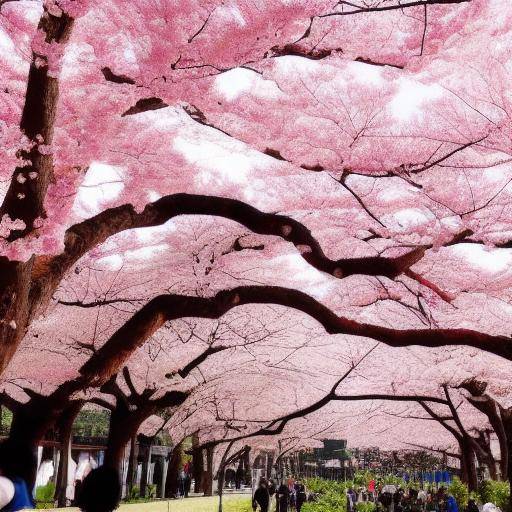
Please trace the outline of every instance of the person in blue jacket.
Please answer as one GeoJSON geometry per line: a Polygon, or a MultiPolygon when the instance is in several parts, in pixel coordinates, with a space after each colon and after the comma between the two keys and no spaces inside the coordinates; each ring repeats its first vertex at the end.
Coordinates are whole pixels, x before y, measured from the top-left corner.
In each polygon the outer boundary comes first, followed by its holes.
{"type": "Polygon", "coordinates": [[[10,440],[6,440],[0,443],[0,512],[14,512],[25,509],[33,509],[35,506],[29,488],[29,483],[31,480],[31,474],[36,464],[35,457],[30,447],[16,443],[10,440]]]}
{"type": "Polygon", "coordinates": [[[459,512],[457,503],[455,499],[452,495],[449,495],[446,501],[446,511],[449,512],[459,512]]]}

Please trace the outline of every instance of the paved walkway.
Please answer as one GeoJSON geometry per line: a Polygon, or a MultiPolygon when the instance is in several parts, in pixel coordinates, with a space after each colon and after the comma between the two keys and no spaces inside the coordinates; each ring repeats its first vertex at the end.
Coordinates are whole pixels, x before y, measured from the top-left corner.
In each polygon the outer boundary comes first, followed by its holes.
{"type": "MultiPolygon", "coordinates": [[[[147,503],[139,503],[122,505],[118,510],[121,512],[216,512],[218,504],[218,496],[211,497],[197,497],[179,500],[164,500],[147,503]]],[[[225,512],[251,512],[250,499],[247,495],[239,495],[231,494],[224,497],[223,502],[225,505],[225,512]]],[[[70,512],[75,512],[79,509],[73,508],[68,508],[64,509],[48,509],[70,512]]]]}

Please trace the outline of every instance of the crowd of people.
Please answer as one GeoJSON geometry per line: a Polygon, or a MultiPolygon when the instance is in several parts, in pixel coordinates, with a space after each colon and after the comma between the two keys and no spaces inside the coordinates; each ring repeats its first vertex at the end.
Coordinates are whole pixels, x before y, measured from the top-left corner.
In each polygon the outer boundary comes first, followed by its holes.
{"type": "Polygon", "coordinates": [[[379,489],[376,489],[375,484],[370,483],[368,491],[361,490],[357,492],[351,487],[347,492],[347,512],[355,512],[357,503],[361,501],[372,501],[376,502],[378,508],[386,512],[423,512],[427,511],[438,512],[459,512],[458,504],[453,496],[447,493],[445,488],[441,486],[438,490],[430,489],[429,490],[423,489],[419,490],[411,488],[405,490],[400,487],[396,487],[392,485],[383,486],[379,489]]]}
{"type": "MultiPolygon", "coordinates": [[[[377,509],[383,512],[459,512],[459,505],[454,496],[450,494],[444,486],[441,486],[437,489],[433,487],[422,489],[409,488],[405,489],[391,485],[382,485],[377,488],[373,480],[367,489],[361,488],[357,490],[351,487],[347,491],[347,512],[356,512],[357,503],[370,501],[376,503],[377,509]]],[[[474,499],[470,499],[464,510],[466,512],[481,512],[474,499]]],[[[482,512],[502,512],[493,503],[488,503],[482,506],[482,512]]]]}
{"type": "Polygon", "coordinates": [[[275,500],[276,512],[301,512],[302,506],[308,499],[305,485],[301,481],[290,478],[277,486],[272,479],[268,480],[261,478],[258,487],[254,493],[252,503],[253,510],[255,511],[259,508],[260,512],[269,512],[271,507],[272,500],[275,500]]]}

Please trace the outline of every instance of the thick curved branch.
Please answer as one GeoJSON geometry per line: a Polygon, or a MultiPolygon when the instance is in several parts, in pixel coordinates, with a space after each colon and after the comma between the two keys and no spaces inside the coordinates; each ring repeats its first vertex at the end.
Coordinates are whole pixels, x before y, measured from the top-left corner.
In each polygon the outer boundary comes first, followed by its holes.
{"type": "Polygon", "coordinates": [[[363,5],[347,1],[340,0],[337,5],[348,8],[344,10],[333,12],[318,16],[319,18],[337,16],[343,16],[364,13],[369,13],[396,10],[404,10],[402,9],[432,5],[438,5],[457,4],[470,2],[472,0],[414,0],[407,2],[402,2],[398,1],[396,4],[392,4],[371,6],[363,5]]]}
{"type": "Polygon", "coordinates": [[[467,329],[412,329],[400,330],[381,326],[362,323],[337,315],[327,307],[305,293],[292,289],[268,286],[241,286],[228,291],[221,291],[211,298],[195,297],[176,294],[162,295],[151,300],[129,319],[81,368],[82,378],[87,385],[100,385],[108,380],[127,361],[131,354],[167,321],[185,317],[219,318],[233,308],[247,304],[275,304],[293,308],[304,313],[317,320],[329,334],[344,334],[371,338],[393,347],[416,345],[431,347],[466,345],[490,352],[512,360],[512,339],[502,336],[495,336],[467,329]]]}
{"type": "Polygon", "coordinates": [[[419,247],[401,256],[389,257],[373,256],[332,260],[326,256],[319,243],[308,228],[296,220],[284,215],[263,212],[241,201],[222,197],[187,194],[182,193],[166,196],[146,206],[142,212],[137,213],[131,204],[127,204],[106,210],[95,216],[71,227],[66,232],[64,253],[41,263],[52,273],[64,274],[72,264],[91,249],[116,234],[125,230],[161,225],[171,219],[181,215],[204,215],[221,217],[238,222],[256,234],[278,236],[294,244],[300,251],[303,258],[317,269],[340,278],[356,274],[385,276],[393,278],[403,273],[422,258],[425,252],[426,247],[419,247]]]}

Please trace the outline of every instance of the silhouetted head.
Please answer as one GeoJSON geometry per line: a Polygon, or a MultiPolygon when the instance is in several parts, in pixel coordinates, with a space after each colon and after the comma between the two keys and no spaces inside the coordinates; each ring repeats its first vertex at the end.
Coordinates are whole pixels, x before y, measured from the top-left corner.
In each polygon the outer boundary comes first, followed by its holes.
{"type": "Polygon", "coordinates": [[[121,496],[121,492],[119,476],[117,471],[106,466],[102,466],[90,472],[81,485],[76,505],[84,512],[111,512],[118,507],[121,496]]]}
{"type": "Polygon", "coordinates": [[[0,442],[0,475],[10,479],[21,478],[26,482],[30,483],[34,475],[36,464],[36,459],[35,454],[31,447],[25,444],[15,442],[9,439],[0,442]]]}

